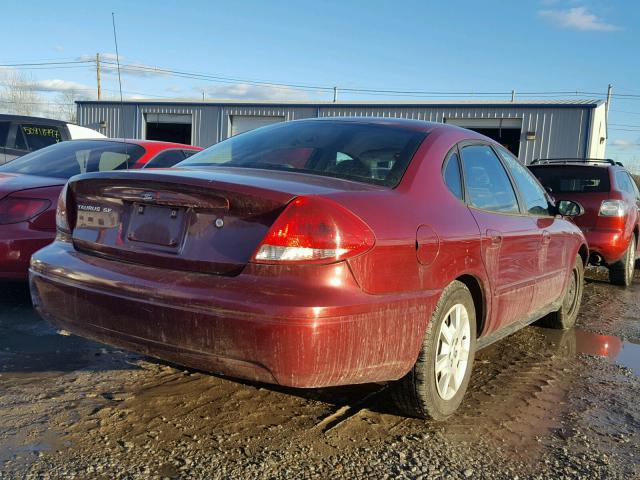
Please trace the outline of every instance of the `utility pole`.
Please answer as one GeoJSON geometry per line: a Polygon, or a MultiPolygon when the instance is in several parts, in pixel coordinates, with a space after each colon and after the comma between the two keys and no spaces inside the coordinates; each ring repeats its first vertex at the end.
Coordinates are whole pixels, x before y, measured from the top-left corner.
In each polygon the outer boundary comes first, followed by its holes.
{"type": "Polygon", "coordinates": [[[611,101],[612,91],[613,87],[610,83],[608,86],[606,103],[605,108],[605,136],[608,141],[608,117],[609,109],[611,101]]]}
{"type": "Polygon", "coordinates": [[[338,87],[336,86],[334,86],[333,91],[333,103],[336,103],[338,98],[338,87]]]}
{"type": "Polygon", "coordinates": [[[512,89],[511,94],[511,101],[512,103],[515,102],[516,94],[515,89],[512,89]]]}
{"type": "Polygon", "coordinates": [[[101,82],[100,60],[100,55],[98,52],[96,55],[96,67],[97,89],[97,99],[100,100],[102,95],[101,82]]]}

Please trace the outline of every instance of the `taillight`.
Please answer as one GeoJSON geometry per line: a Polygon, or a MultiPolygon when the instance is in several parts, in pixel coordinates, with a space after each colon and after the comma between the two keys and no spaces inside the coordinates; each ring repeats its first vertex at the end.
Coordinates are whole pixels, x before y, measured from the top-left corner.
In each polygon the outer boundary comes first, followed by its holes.
{"type": "Polygon", "coordinates": [[[604,200],[601,204],[599,212],[599,216],[612,217],[623,217],[625,214],[625,205],[624,201],[620,200],[604,200]]]}
{"type": "Polygon", "coordinates": [[[0,224],[13,224],[27,221],[37,216],[45,211],[51,204],[50,200],[44,199],[27,198],[8,196],[0,201],[0,224]]]}
{"type": "Polygon", "coordinates": [[[372,248],[375,242],[374,234],[368,226],[353,213],[333,201],[316,197],[298,197],[289,204],[275,222],[258,248],[253,258],[253,262],[277,264],[286,263],[329,263],[345,259],[364,252],[372,248]]]}
{"type": "Polygon", "coordinates": [[[56,212],[56,226],[57,230],[67,233],[70,233],[70,228],[68,220],[68,215],[66,202],[67,192],[67,186],[65,185],[60,194],[58,198],[56,212]]]}

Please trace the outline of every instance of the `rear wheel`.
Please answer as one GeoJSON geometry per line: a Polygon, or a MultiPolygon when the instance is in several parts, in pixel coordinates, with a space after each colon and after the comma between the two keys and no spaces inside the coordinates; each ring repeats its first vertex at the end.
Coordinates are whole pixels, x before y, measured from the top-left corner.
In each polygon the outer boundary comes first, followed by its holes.
{"type": "Polygon", "coordinates": [[[474,360],[476,341],[476,315],[473,300],[470,292],[464,284],[455,280],[443,292],[426,330],[419,356],[412,370],[395,384],[391,392],[396,404],[405,414],[421,418],[431,418],[435,420],[444,420],[453,414],[461,403],[467,388],[474,360]]]}
{"type": "Polygon", "coordinates": [[[569,329],[574,325],[578,314],[582,298],[584,286],[584,266],[581,256],[577,255],[574,262],[574,266],[572,270],[568,285],[564,295],[562,304],[559,310],[551,313],[538,322],[543,326],[550,328],[561,329],[569,329]]]}
{"type": "Polygon", "coordinates": [[[609,267],[609,279],[612,284],[623,286],[630,286],[633,280],[635,264],[636,240],[633,234],[628,248],[623,256],[620,260],[609,267]]]}

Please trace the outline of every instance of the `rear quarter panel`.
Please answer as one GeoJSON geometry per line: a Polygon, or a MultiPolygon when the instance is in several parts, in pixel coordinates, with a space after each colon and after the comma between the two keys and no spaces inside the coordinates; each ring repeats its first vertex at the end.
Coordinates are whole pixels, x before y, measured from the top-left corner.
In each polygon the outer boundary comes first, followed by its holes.
{"type": "MultiPolygon", "coordinates": [[[[465,204],[449,192],[442,178],[442,164],[449,150],[459,141],[466,138],[462,132],[442,132],[437,130],[430,134],[418,150],[398,187],[381,192],[361,193],[356,194],[344,193],[334,195],[335,199],[343,202],[372,228],[376,237],[375,247],[367,253],[349,261],[350,266],[361,288],[370,294],[382,294],[429,290],[439,292],[455,279],[465,275],[473,276],[485,291],[483,295],[489,296],[487,280],[481,257],[479,228],[465,204]],[[428,261],[420,263],[418,259],[418,248],[428,261]],[[421,233],[419,243],[418,232],[419,228],[421,233]]],[[[489,313],[488,302],[484,314],[489,313]]]]}

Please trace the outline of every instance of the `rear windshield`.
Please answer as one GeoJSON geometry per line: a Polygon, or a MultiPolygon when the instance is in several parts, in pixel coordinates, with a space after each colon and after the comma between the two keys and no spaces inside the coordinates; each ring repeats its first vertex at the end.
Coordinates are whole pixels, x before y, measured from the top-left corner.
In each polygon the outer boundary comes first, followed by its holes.
{"type": "Polygon", "coordinates": [[[398,184],[418,147],[427,134],[397,127],[351,122],[329,121],[308,121],[283,123],[258,129],[230,138],[203,151],[178,164],[179,167],[214,167],[218,166],[281,170],[342,178],[393,187],[398,184]]]}
{"type": "Polygon", "coordinates": [[[610,188],[609,174],[607,168],[597,167],[547,166],[531,166],[530,169],[545,188],[550,189],[552,193],[575,193],[598,192],[608,192],[610,188]]]}
{"type": "Polygon", "coordinates": [[[79,140],[62,142],[22,156],[0,167],[0,172],[18,173],[59,178],[66,178],[83,173],[126,169],[132,166],[146,151],[141,146],[123,143],[94,140],[86,141],[79,140]]]}

